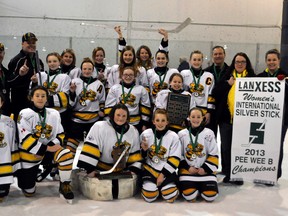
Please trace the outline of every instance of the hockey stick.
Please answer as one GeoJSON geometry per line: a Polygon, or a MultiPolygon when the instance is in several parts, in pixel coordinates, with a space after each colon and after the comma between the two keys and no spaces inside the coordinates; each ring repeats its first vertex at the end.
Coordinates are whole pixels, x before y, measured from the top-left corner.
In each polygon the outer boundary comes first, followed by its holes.
{"type": "MultiPolygon", "coordinates": [[[[179,33],[181,31],[190,24],[192,20],[190,20],[192,19],[188,17],[187,19],[178,26],[176,28],[168,30],[165,30],[169,33],[179,33]]],[[[158,31],[158,29],[144,28],[133,28],[132,26],[132,30],[137,31],[144,31],[153,32],[158,31]]]]}
{"type": "Polygon", "coordinates": [[[117,166],[120,162],[121,160],[124,156],[126,152],[129,148],[129,147],[130,146],[126,145],[124,150],[123,151],[114,165],[110,170],[105,171],[101,171],[97,174],[104,175],[112,173],[117,166]]]}
{"type": "Polygon", "coordinates": [[[40,84],[42,87],[42,80],[40,70],[40,63],[38,50],[37,49],[35,54],[36,68],[36,73],[38,73],[39,77],[40,84]]]}
{"type": "MultiPolygon", "coordinates": [[[[168,33],[178,33],[184,29],[186,27],[192,22],[191,18],[188,17],[187,19],[175,28],[173,29],[167,30],[168,33]]],[[[104,25],[95,24],[89,23],[85,23],[83,22],[79,25],[86,26],[92,26],[106,28],[114,28],[114,26],[104,25]]],[[[153,32],[158,31],[158,29],[144,28],[136,28],[132,27],[131,30],[138,31],[144,31],[153,32]]],[[[123,29],[127,30],[126,28],[123,29]]]]}

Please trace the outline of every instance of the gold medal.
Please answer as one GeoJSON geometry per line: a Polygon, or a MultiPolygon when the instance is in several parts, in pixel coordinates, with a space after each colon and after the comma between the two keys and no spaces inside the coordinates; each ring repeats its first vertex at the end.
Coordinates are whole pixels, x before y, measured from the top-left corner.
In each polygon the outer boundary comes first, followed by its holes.
{"type": "Polygon", "coordinates": [[[152,161],[157,164],[159,163],[159,157],[155,156],[153,156],[152,161]]]}

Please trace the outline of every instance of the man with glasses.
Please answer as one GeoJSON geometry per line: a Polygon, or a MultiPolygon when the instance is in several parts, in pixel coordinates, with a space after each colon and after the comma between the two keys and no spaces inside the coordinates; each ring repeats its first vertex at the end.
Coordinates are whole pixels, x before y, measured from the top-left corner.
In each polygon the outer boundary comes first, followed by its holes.
{"type": "Polygon", "coordinates": [[[21,110],[28,107],[29,103],[27,96],[28,96],[29,90],[32,84],[31,80],[32,76],[36,74],[39,71],[44,71],[44,65],[40,59],[40,68],[37,69],[36,58],[35,51],[36,53],[36,43],[38,40],[34,33],[28,32],[22,36],[22,48],[20,52],[12,59],[10,61],[8,65],[9,70],[13,77],[9,82],[11,87],[11,101],[12,111],[15,117],[15,120],[17,120],[18,114],[21,110]]]}

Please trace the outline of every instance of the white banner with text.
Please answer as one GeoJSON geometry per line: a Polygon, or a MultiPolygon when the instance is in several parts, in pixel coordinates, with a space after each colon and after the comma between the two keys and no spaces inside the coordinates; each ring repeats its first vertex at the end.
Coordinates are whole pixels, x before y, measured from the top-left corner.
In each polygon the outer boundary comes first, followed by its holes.
{"type": "Polygon", "coordinates": [[[277,183],[277,172],[280,148],[283,113],[285,86],[285,81],[280,81],[276,78],[237,78],[236,82],[233,124],[232,146],[231,167],[231,180],[241,180],[258,182],[263,183],[277,183]]]}

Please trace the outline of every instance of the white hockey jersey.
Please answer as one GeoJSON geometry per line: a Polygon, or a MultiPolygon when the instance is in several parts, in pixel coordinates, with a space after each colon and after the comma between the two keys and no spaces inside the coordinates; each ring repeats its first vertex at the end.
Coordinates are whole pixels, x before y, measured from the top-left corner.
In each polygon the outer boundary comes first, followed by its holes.
{"type": "Polygon", "coordinates": [[[46,112],[46,117],[45,126],[43,129],[41,122],[43,121],[43,117],[40,119],[39,115],[40,114],[29,108],[27,108],[20,111],[17,124],[19,137],[19,146],[21,162],[23,168],[30,168],[40,163],[47,149],[47,143],[51,142],[62,145],[63,143],[64,135],[63,128],[61,124],[61,120],[59,112],[51,108],[45,108],[46,112]]]}
{"type": "MultiPolygon", "coordinates": [[[[120,83],[121,79],[119,76],[119,65],[113,65],[110,70],[109,74],[108,75],[107,82],[108,80],[108,88],[111,88],[113,85],[118,84],[120,83]]],[[[144,87],[148,87],[149,85],[147,77],[146,70],[144,67],[142,67],[138,68],[139,72],[137,73],[136,80],[136,84],[138,85],[142,85],[144,87]]]]}
{"type": "MultiPolygon", "coordinates": [[[[167,131],[163,137],[159,151],[156,154],[155,137],[154,132],[151,128],[144,131],[140,136],[140,140],[144,140],[144,136],[148,145],[147,156],[145,160],[144,169],[150,172],[156,179],[161,171],[165,175],[174,173],[176,170],[178,168],[181,156],[181,145],[178,137],[176,133],[170,130],[167,131]],[[156,159],[156,163],[155,161],[154,157],[156,159]]],[[[157,145],[159,145],[160,140],[156,137],[157,145]]]]}
{"type": "MultiPolygon", "coordinates": [[[[155,103],[155,109],[167,109],[167,105],[169,93],[171,93],[171,91],[170,89],[166,89],[164,90],[163,90],[157,93],[155,103]]],[[[192,97],[190,101],[190,106],[189,110],[194,107],[195,107],[195,103],[192,99],[192,97]]],[[[184,91],[182,92],[181,93],[181,94],[186,95],[192,96],[191,95],[188,91],[184,91]]]]}
{"type": "MultiPolygon", "coordinates": [[[[184,129],[177,133],[179,137],[182,147],[182,159],[180,160],[185,160],[188,165],[197,168],[201,168],[212,173],[218,170],[218,148],[215,137],[214,132],[208,128],[204,128],[198,135],[197,143],[194,149],[191,143],[189,133],[190,133],[188,129],[184,129]]],[[[196,137],[191,133],[192,140],[195,142],[196,137]]],[[[205,179],[203,177],[203,182],[205,179]]]]}
{"type": "Polygon", "coordinates": [[[69,102],[72,107],[72,121],[79,123],[91,123],[96,121],[100,118],[99,117],[98,111],[99,112],[101,108],[104,109],[105,99],[105,89],[102,83],[98,80],[96,80],[88,85],[80,78],[76,78],[71,81],[76,85],[76,97],[73,101],[70,96],[70,98],[69,102]],[[84,93],[84,88],[86,89],[85,94],[84,93]]]}
{"type": "Polygon", "coordinates": [[[50,76],[49,77],[49,85],[48,82],[48,74],[45,72],[41,72],[41,83],[40,80],[38,72],[37,74],[38,80],[38,84],[40,84],[44,86],[44,87],[48,89],[49,95],[51,97],[53,97],[53,103],[52,107],[49,103],[49,106],[57,110],[61,113],[68,109],[67,108],[69,103],[69,97],[68,97],[71,79],[70,78],[67,74],[57,74],[50,76]]]}
{"type": "MultiPolygon", "coordinates": [[[[118,146],[116,132],[119,138],[122,134],[117,133],[109,121],[97,121],[91,128],[85,139],[83,147],[80,154],[78,163],[77,167],[83,168],[87,170],[96,170],[94,169],[103,170],[108,170],[112,168],[114,164],[113,158],[111,154],[114,148],[118,146]]],[[[141,163],[142,157],[140,151],[139,134],[137,130],[134,126],[130,125],[128,131],[123,134],[122,140],[120,145],[127,145],[131,148],[128,149],[128,155],[126,158],[126,166],[129,167],[141,168],[141,163]]],[[[116,169],[114,171],[121,171],[116,169]]]]}
{"type": "Polygon", "coordinates": [[[75,78],[79,78],[81,74],[81,69],[76,67],[72,69],[69,73],[70,74],[66,74],[70,77],[71,80],[75,78]]]}
{"type": "Polygon", "coordinates": [[[126,105],[129,111],[130,117],[130,124],[135,125],[139,124],[139,123],[141,119],[147,122],[149,121],[150,113],[152,112],[150,111],[151,105],[149,95],[145,88],[143,86],[135,84],[132,90],[131,89],[131,87],[129,88],[124,87],[124,94],[123,96],[122,88],[122,84],[117,84],[113,86],[112,87],[108,93],[105,104],[105,115],[109,114],[113,106],[119,103],[122,103],[126,105]],[[126,102],[126,104],[124,100],[125,97],[127,97],[126,102]],[[131,92],[129,94],[129,89],[131,92]]]}
{"type": "Polygon", "coordinates": [[[16,133],[16,129],[15,122],[10,118],[6,116],[2,115],[0,115],[0,185],[3,184],[9,184],[13,183],[13,175],[19,168],[20,170],[20,157],[17,145],[15,139],[16,133]]]}
{"type": "MultiPolygon", "coordinates": [[[[199,85],[197,89],[193,78],[192,72],[188,68],[187,70],[183,70],[182,69],[181,74],[183,77],[184,81],[183,85],[185,90],[186,90],[191,93],[192,97],[192,100],[195,101],[197,107],[201,108],[207,111],[207,109],[215,109],[215,100],[212,96],[212,91],[214,87],[215,83],[213,74],[209,72],[204,71],[200,78],[199,83],[199,85]]],[[[198,78],[195,79],[198,80],[198,78]]]]}
{"type": "Polygon", "coordinates": [[[156,97],[157,93],[164,89],[168,89],[169,87],[169,82],[170,76],[174,73],[179,73],[177,69],[171,68],[169,68],[167,72],[161,76],[161,80],[164,79],[164,80],[161,86],[160,83],[160,78],[158,74],[156,73],[154,69],[151,69],[147,71],[147,75],[149,83],[150,91],[151,96],[153,101],[151,101],[155,104],[156,97]]]}

